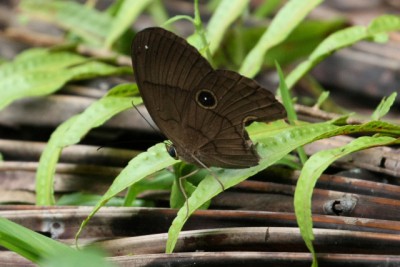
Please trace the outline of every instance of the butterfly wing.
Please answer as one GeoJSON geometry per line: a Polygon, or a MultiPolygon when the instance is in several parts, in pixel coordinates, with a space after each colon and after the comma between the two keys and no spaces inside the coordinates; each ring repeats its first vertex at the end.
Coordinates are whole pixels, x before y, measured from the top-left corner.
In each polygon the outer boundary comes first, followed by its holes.
{"type": "Polygon", "coordinates": [[[201,82],[207,74],[213,71],[212,67],[199,53],[195,48],[191,46],[183,39],[170,32],[163,29],[155,27],[156,28],[148,28],[138,33],[132,43],[132,61],[136,80],[145,105],[152,118],[162,132],[175,144],[178,139],[181,143],[184,136],[183,128],[184,127],[182,114],[185,112],[185,103],[188,103],[187,99],[191,90],[201,82]]]}
{"type": "Polygon", "coordinates": [[[132,58],[135,75],[143,100],[151,116],[159,128],[173,143],[180,158],[188,162],[201,166],[213,166],[231,168],[244,168],[257,165],[259,158],[250,141],[244,128],[245,124],[255,120],[260,121],[270,121],[285,117],[284,107],[276,100],[273,94],[259,86],[256,82],[231,71],[213,70],[209,63],[203,58],[195,48],[191,46],[183,39],[168,31],[158,28],[149,28],[137,33],[132,45],[132,58]]]}

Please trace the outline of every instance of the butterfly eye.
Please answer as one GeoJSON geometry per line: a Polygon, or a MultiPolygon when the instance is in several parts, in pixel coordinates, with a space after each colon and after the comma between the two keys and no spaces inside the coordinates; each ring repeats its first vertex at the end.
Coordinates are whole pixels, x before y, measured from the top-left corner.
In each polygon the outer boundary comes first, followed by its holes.
{"type": "Polygon", "coordinates": [[[171,144],[167,144],[166,147],[168,154],[173,158],[177,160],[179,159],[177,153],[176,148],[171,144]]]}
{"type": "Polygon", "coordinates": [[[210,109],[215,108],[217,104],[217,100],[213,92],[212,92],[208,90],[200,90],[196,95],[196,102],[202,107],[206,109],[210,109]]]}

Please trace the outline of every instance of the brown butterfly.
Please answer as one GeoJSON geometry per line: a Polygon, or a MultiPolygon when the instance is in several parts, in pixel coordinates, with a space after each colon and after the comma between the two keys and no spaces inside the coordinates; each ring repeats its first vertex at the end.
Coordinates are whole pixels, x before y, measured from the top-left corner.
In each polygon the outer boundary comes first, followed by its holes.
{"type": "Polygon", "coordinates": [[[259,161],[259,157],[244,127],[254,121],[267,122],[287,117],[284,107],[277,101],[272,93],[261,87],[258,83],[235,72],[226,70],[214,70],[204,57],[182,38],[164,29],[155,27],[146,29],[136,34],[132,44],[132,60],[136,80],[145,105],[152,118],[159,128],[173,143],[168,149],[170,155],[201,167],[244,168],[257,165],[259,161]]]}

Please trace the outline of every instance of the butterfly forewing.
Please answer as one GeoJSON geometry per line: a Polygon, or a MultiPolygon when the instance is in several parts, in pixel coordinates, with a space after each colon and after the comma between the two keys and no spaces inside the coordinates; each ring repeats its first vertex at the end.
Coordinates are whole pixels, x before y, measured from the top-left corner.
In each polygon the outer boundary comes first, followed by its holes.
{"type": "MultiPolygon", "coordinates": [[[[195,48],[191,46],[183,39],[170,32],[166,31],[161,28],[148,28],[136,34],[132,47],[132,58],[135,75],[139,86],[146,82],[159,85],[175,87],[180,89],[189,91],[201,81],[207,74],[213,70],[209,63],[203,58],[195,48]]],[[[142,95],[146,95],[148,91],[141,90],[142,95]]]]}

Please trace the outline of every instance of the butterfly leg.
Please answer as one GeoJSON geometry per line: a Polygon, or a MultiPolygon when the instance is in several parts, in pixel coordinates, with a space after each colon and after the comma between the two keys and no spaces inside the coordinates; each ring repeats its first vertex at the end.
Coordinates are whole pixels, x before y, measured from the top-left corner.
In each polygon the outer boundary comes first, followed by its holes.
{"type": "Polygon", "coordinates": [[[186,175],[179,177],[178,182],[179,180],[179,187],[181,192],[185,199],[186,209],[187,211],[185,220],[186,219],[189,217],[189,208],[188,197],[183,185],[183,180],[193,175],[200,170],[198,169],[195,170],[186,175]]]}
{"type": "Polygon", "coordinates": [[[216,180],[220,185],[222,189],[223,192],[225,189],[225,188],[222,182],[221,181],[213,171],[202,162],[196,157],[193,154],[192,156],[200,165],[211,173],[211,174],[216,180]]]}

